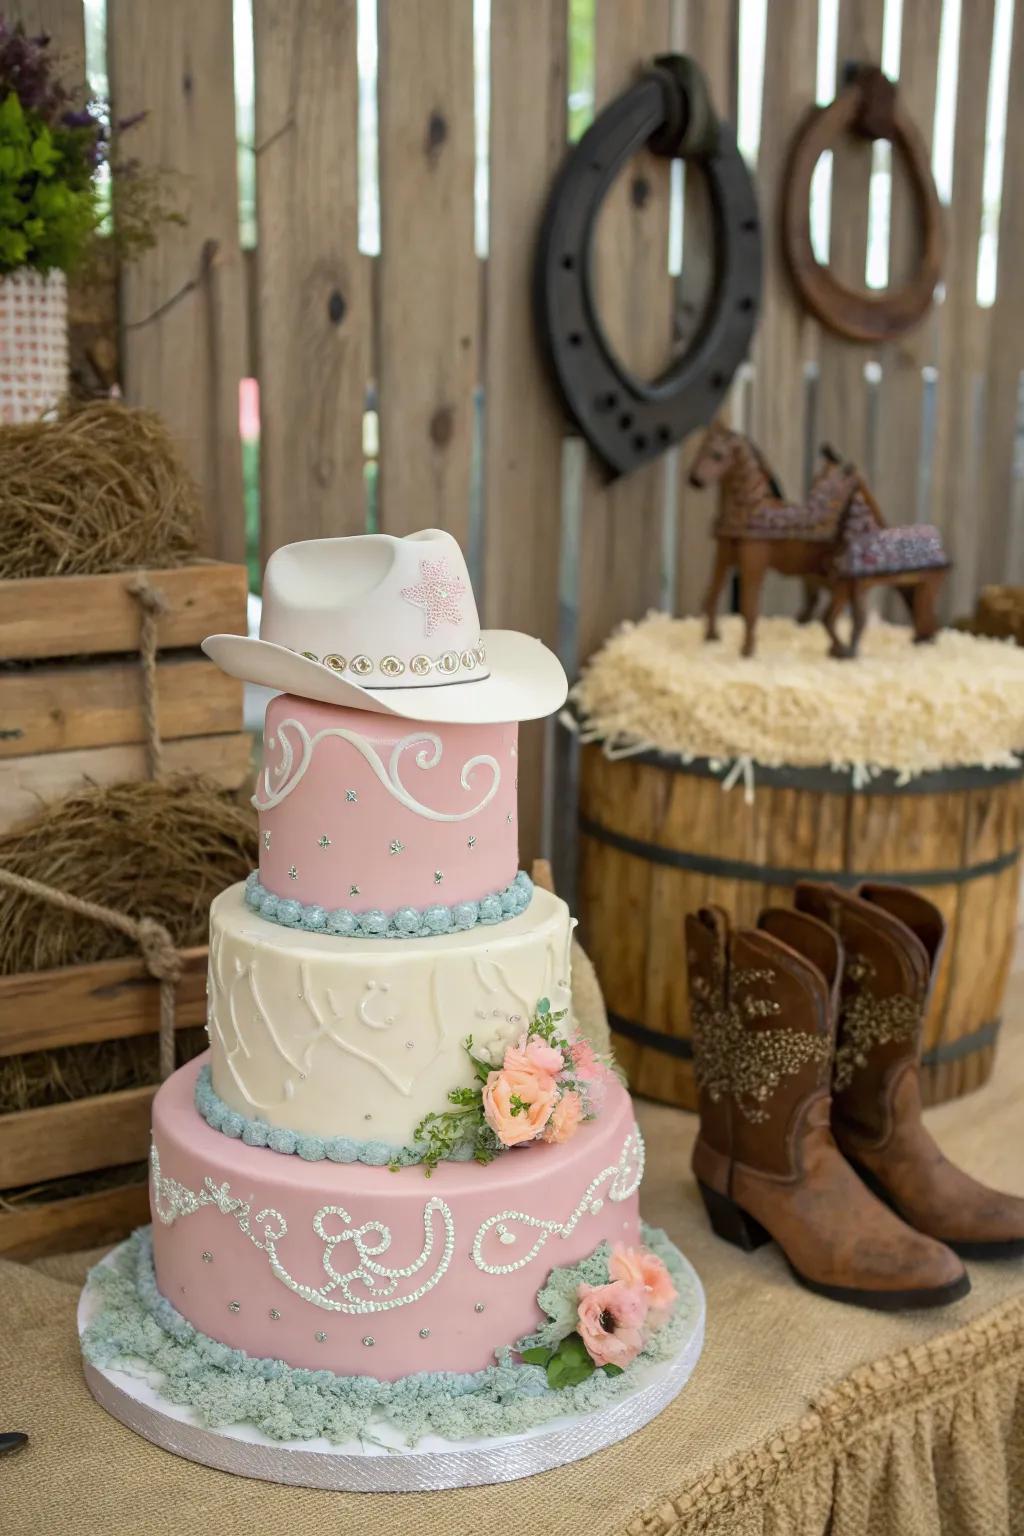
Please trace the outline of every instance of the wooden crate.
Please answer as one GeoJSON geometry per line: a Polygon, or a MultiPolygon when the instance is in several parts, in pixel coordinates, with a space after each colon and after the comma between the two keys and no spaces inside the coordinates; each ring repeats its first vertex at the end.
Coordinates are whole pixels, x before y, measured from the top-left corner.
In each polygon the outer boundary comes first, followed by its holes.
{"type": "MultiPolygon", "coordinates": [[[[159,988],[139,959],[113,960],[0,978],[0,1057],[152,1034],[159,1028],[159,988]]],[[[153,1086],[140,1086],[0,1116],[0,1188],[9,1190],[138,1162],[148,1155],[153,1086]]],[[[0,1257],[21,1259],[115,1241],[149,1218],[146,1183],[135,1182],[61,1199],[40,1199],[0,1213],[0,1257]]],[[[176,1029],[203,1024],[206,1014],[206,946],[183,951],[183,973],[177,989],[176,1029]]]]}
{"type": "MultiPolygon", "coordinates": [[[[44,800],[60,796],[88,782],[108,783],[144,777],[147,770],[143,700],[143,673],[137,656],[142,612],[127,588],[138,572],[0,581],[0,661],[14,663],[0,674],[0,832],[23,820],[44,800]]],[[[243,730],[243,687],[203,657],[197,646],[213,631],[246,631],[247,575],[244,567],[202,560],[192,565],[143,573],[167,605],[157,624],[157,714],[167,768],[206,774],[225,788],[239,788],[248,774],[251,742],[243,730]]]]}

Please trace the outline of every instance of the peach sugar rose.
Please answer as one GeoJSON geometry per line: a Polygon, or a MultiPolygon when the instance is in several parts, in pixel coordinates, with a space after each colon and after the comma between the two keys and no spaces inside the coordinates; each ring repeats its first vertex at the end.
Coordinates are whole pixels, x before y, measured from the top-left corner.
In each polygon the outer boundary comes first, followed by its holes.
{"type": "Polygon", "coordinates": [[[510,1070],[506,1068],[490,1072],[482,1092],[483,1111],[487,1122],[503,1145],[509,1147],[534,1139],[544,1130],[556,1106],[557,1094],[554,1078],[538,1070],[510,1070]]]}
{"type": "Polygon", "coordinates": [[[563,1071],[565,1064],[562,1053],[539,1036],[523,1036],[506,1050],[503,1065],[505,1072],[522,1072],[540,1074],[553,1078],[563,1071]]]}
{"type": "Polygon", "coordinates": [[[609,1263],[609,1272],[611,1279],[642,1291],[653,1314],[665,1314],[677,1298],[677,1292],[666,1267],[662,1260],[645,1249],[628,1247],[618,1243],[614,1248],[609,1263]]]}
{"type": "Polygon", "coordinates": [[[601,1286],[581,1285],[579,1289],[577,1330],[591,1358],[597,1367],[611,1364],[624,1370],[639,1353],[644,1342],[642,1329],[648,1310],[646,1297],[642,1289],[627,1285],[619,1280],[601,1286]]]}
{"type": "Polygon", "coordinates": [[[566,1090],[556,1105],[542,1136],[545,1142],[561,1144],[567,1141],[574,1135],[580,1124],[583,1116],[582,1101],[579,1094],[572,1090],[566,1090]]]}

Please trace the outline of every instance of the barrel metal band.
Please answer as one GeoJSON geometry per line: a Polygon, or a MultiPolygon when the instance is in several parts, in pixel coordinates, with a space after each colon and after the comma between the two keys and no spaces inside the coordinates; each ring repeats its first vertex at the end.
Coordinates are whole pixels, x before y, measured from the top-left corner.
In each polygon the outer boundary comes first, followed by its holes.
{"type": "Polygon", "coordinates": [[[765,885],[791,887],[802,881],[823,881],[850,888],[862,882],[907,884],[919,887],[958,885],[997,874],[1015,865],[1020,857],[1020,846],[989,860],[958,868],[899,871],[857,871],[782,867],[664,848],[613,831],[581,814],[578,824],[582,833],[623,852],[656,864],[733,880],[743,880],[765,885]]]}
{"type": "MultiPolygon", "coordinates": [[[[689,1061],[693,1059],[693,1043],[690,1038],[663,1034],[609,1010],[607,1015],[611,1029],[616,1033],[639,1045],[675,1059],[689,1061]]],[[[995,1044],[1002,1020],[997,1016],[969,1034],[958,1039],[939,1043],[922,1052],[921,1067],[932,1068],[969,1057],[977,1051],[995,1044]]]]}

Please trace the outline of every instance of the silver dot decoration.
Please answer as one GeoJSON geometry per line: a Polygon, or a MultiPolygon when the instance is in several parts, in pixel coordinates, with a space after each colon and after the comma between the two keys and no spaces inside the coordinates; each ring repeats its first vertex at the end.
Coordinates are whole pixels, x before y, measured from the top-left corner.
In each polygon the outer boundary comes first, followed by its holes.
{"type": "Polygon", "coordinates": [[[240,1301],[234,1300],[228,1303],[228,1311],[234,1314],[238,1314],[241,1309],[240,1301]]]}
{"type": "Polygon", "coordinates": [[[360,887],[356,884],[350,884],[349,896],[356,896],[360,894],[360,887]]]}
{"type": "Polygon", "coordinates": [[[427,675],[431,669],[431,659],[422,653],[418,653],[411,658],[410,665],[410,670],[417,676],[421,677],[427,675]]]}
{"type": "Polygon", "coordinates": [[[506,815],[506,820],[507,824],[511,825],[513,820],[512,813],[508,812],[506,815]]]}
{"type": "Polygon", "coordinates": [[[430,1337],[431,1329],[424,1327],[419,1330],[419,1337],[422,1339],[426,1339],[430,1337]]]}
{"type": "Polygon", "coordinates": [[[280,1320],[282,1314],[279,1309],[273,1307],[269,1309],[269,1316],[271,1320],[280,1320]]]}
{"type": "Polygon", "coordinates": [[[364,1120],[369,1121],[372,1119],[372,1114],[368,1112],[364,1114],[364,1120]]]}
{"type": "Polygon", "coordinates": [[[467,839],[467,847],[471,850],[475,848],[477,844],[477,839],[475,835],[470,835],[467,839]]]}
{"type": "Polygon", "coordinates": [[[401,853],[405,849],[405,845],[397,838],[392,840],[389,845],[389,851],[391,855],[396,855],[401,853]]]}
{"type": "Polygon", "coordinates": [[[373,1337],[370,1334],[362,1337],[362,1346],[369,1347],[373,1347],[375,1342],[373,1337]]]}
{"type": "Polygon", "coordinates": [[[324,833],[318,840],[318,845],[321,849],[325,850],[331,846],[331,839],[324,833]]]}
{"type": "Polygon", "coordinates": [[[270,830],[265,830],[263,833],[263,845],[266,850],[269,850],[271,846],[271,837],[272,835],[270,830]]]}
{"type": "Polygon", "coordinates": [[[363,653],[353,657],[350,663],[351,670],[359,676],[365,676],[373,671],[373,663],[371,659],[363,653]]]}
{"type": "Polygon", "coordinates": [[[444,876],[442,870],[435,870],[433,878],[435,885],[439,885],[443,882],[444,876]]]}
{"type": "Polygon", "coordinates": [[[346,790],[346,801],[349,803],[356,803],[359,798],[355,789],[350,788],[346,790]]]}
{"type": "Polygon", "coordinates": [[[297,868],[294,864],[289,867],[288,874],[290,879],[297,880],[298,876],[298,872],[297,868]]]}
{"type": "Polygon", "coordinates": [[[405,665],[403,661],[392,653],[383,657],[379,663],[381,672],[386,676],[393,677],[401,675],[405,670],[405,665]]]}
{"type": "Polygon", "coordinates": [[[208,1250],[204,1250],[201,1256],[203,1262],[208,1264],[213,1262],[213,1253],[208,1250]]]}
{"type": "Polygon", "coordinates": [[[505,1229],[499,1233],[499,1241],[504,1245],[512,1245],[516,1240],[515,1234],[509,1230],[505,1229]]]}
{"type": "Polygon", "coordinates": [[[326,1332],[322,1330],[318,1330],[314,1335],[316,1342],[321,1343],[326,1342],[327,1338],[326,1332]]]}
{"type": "Polygon", "coordinates": [[[323,659],[324,665],[333,671],[340,673],[346,669],[347,661],[345,657],[336,653],[327,654],[323,659]]]}
{"type": "Polygon", "coordinates": [[[477,1313],[481,1313],[485,1311],[485,1303],[477,1301],[474,1305],[474,1311],[477,1313]]]}
{"type": "Polygon", "coordinates": [[[407,1050],[411,1050],[415,1048],[415,1041],[411,1040],[407,1040],[405,1043],[405,1047],[407,1050]]]}

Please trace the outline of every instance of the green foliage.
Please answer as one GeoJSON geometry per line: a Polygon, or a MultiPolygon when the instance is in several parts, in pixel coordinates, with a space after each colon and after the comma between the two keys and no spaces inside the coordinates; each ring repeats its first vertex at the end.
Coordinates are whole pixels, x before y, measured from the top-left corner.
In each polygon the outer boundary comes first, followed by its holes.
{"type": "Polygon", "coordinates": [[[15,91],[10,91],[0,104],[0,273],[27,266],[43,270],[70,270],[80,261],[97,223],[97,204],[90,159],[92,137],[87,130],[60,124],[49,125],[35,112],[25,111],[15,91]]]}
{"type": "Polygon", "coordinates": [[[548,1385],[554,1389],[575,1386],[590,1377],[599,1368],[608,1376],[622,1375],[622,1368],[610,1363],[598,1368],[592,1360],[580,1335],[574,1332],[566,1336],[553,1348],[538,1346],[527,1348],[519,1353],[524,1363],[545,1366],[548,1385]]]}

